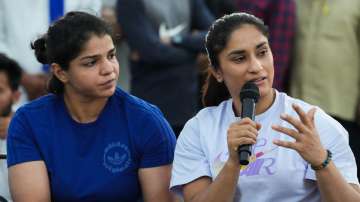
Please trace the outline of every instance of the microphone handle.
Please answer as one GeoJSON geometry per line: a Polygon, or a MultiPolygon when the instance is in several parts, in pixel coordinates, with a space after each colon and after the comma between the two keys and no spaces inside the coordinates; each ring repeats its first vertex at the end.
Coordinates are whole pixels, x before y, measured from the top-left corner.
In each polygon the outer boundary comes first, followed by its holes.
{"type": "MultiPolygon", "coordinates": [[[[245,118],[247,117],[254,121],[255,117],[255,99],[245,98],[242,101],[242,105],[241,118],[245,118]]],[[[251,155],[251,145],[249,144],[247,145],[243,145],[239,146],[238,151],[239,157],[239,161],[240,165],[248,165],[249,163],[249,158],[251,155]]]]}

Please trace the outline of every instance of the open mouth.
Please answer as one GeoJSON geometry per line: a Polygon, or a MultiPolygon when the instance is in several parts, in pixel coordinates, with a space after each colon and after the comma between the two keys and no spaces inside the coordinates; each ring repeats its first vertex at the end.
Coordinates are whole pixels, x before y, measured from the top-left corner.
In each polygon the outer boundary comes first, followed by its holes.
{"type": "Polygon", "coordinates": [[[251,80],[251,82],[257,83],[261,82],[267,78],[265,77],[261,77],[256,79],[251,80]]]}

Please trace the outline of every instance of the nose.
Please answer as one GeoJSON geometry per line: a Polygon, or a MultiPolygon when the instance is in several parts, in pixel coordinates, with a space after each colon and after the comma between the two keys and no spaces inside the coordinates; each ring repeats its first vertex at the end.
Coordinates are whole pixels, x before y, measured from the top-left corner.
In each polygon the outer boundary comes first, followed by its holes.
{"type": "Polygon", "coordinates": [[[256,73],[262,70],[263,68],[263,67],[260,60],[255,56],[252,56],[250,61],[249,72],[254,73],[256,73]]]}
{"type": "Polygon", "coordinates": [[[111,74],[114,70],[114,65],[110,60],[106,58],[105,60],[104,58],[104,61],[101,66],[100,73],[100,74],[105,75],[111,74]]]}

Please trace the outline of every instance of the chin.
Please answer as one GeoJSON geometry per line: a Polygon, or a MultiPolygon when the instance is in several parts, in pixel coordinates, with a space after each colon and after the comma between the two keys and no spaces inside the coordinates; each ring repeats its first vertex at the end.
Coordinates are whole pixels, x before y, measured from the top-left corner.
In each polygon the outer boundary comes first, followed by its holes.
{"type": "Polygon", "coordinates": [[[273,90],[273,88],[268,86],[264,86],[260,88],[259,87],[260,97],[265,97],[269,95],[271,95],[271,94],[273,90]]]}
{"type": "Polygon", "coordinates": [[[113,95],[115,93],[116,87],[113,88],[100,91],[99,96],[102,97],[109,97],[113,95]]]}

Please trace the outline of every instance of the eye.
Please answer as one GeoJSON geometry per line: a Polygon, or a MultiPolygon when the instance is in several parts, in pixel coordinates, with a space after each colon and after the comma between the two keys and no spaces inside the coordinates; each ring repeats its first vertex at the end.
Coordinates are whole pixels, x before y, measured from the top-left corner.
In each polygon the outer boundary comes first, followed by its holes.
{"type": "Polygon", "coordinates": [[[96,60],[91,60],[87,61],[85,64],[84,62],[84,66],[89,67],[91,67],[95,65],[96,64],[96,60]]]}
{"type": "Polygon", "coordinates": [[[263,48],[265,49],[261,49],[258,54],[260,56],[265,56],[267,54],[268,50],[269,49],[263,48]]]}
{"type": "Polygon", "coordinates": [[[245,59],[245,56],[241,55],[241,56],[234,57],[232,60],[236,63],[240,63],[244,61],[245,61],[246,57],[245,59]]]}
{"type": "Polygon", "coordinates": [[[115,55],[114,51],[112,54],[111,52],[108,56],[108,59],[112,60],[113,59],[114,59],[116,55],[115,55]]]}

